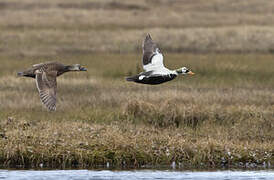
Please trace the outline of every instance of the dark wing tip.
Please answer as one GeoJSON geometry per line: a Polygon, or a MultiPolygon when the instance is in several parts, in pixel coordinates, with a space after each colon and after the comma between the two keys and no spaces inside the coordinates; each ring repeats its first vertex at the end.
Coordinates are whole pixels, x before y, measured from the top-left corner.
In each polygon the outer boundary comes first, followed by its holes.
{"type": "Polygon", "coordinates": [[[151,36],[148,32],[145,38],[145,41],[150,40],[152,40],[151,36]]]}

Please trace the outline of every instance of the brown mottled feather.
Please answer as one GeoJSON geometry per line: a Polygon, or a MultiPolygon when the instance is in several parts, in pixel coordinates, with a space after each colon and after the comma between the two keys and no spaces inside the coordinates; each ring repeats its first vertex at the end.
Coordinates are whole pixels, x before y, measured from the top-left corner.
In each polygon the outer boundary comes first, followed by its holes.
{"type": "Polygon", "coordinates": [[[36,72],[36,81],[37,89],[38,89],[41,101],[50,111],[55,111],[56,109],[56,94],[57,84],[56,79],[57,75],[57,71],[54,71],[46,72],[42,70],[36,72]]]}
{"type": "Polygon", "coordinates": [[[62,64],[57,62],[48,62],[46,63],[42,63],[33,65],[32,68],[29,69],[21,73],[18,73],[18,75],[35,78],[36,80],[36,84],[40,97],[42,104],[44,104],[48,110],[53,111],[57,110],[56,109],[56,98],[57,84],[56,77],[68,71],[65,65],[62,64]]]}
{"type": "Polygon", "coordinates": [[[33,67],[25,71],[21,72],[18,73],[18,76],[30,77],[36,79],[36,85],[39,92],[40,98],[42,103],[46,106],[48,110],[53,111],[57,110],[56,109],[56,99],[57,83],[56,78],[66,72],[71,71],[87,71],[87,69],[83,67],[82,67],[78,64],[70,65],[66,66],[60,63],[56,62],[48,62],[46,63],[36,64],[32,66],[33,67]]]}

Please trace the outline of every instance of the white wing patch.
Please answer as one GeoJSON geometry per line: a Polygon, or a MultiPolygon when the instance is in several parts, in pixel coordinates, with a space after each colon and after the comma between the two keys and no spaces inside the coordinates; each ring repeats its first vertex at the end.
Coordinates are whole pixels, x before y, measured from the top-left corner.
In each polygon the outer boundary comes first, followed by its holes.
{"type": "Polygon", "coordinates": [[[140,75],[138,79],[141,80],[145,77],[145,75],[141,75],[141,77],[140,75]]]}
{"type": "Polygon", "coordinates": [[[146,72],[149,71],[153,71],[152,74],[165,75],[174,74],[174,71],[172,71],[166,68],[163,63],[163,55],[157,51],[156,50],[157,54],[152,57],[151,63],[148,64],[143,66],[143,67],[146,72]]]}
{"type": "Polygon", "coordinates": [[[162,54],[157,52],[157,54],[152,57],[151,63],[148,64],[143,66],[144,70],[147,71],[156,71],[164,68],[163,60],[163,56],[162,54]]]}

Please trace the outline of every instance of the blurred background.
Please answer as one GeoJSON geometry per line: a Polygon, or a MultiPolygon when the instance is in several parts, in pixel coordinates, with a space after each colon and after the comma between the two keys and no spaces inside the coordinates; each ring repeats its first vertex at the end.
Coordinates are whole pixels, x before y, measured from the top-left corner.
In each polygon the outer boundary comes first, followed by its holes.
{"type": "Polygon", "coordinates": [[[52,0],[48,1],[26,0],[2,0],[0,3],[0,49],[1,55],[28,57],[51,57],[70,54],[75,55],[80,54],[103,53],[141,53],[141,43],[146,33],[151,33],[152,37],[158,42],[164,52],[189,53],[248,53],[252,52],[265,53],[272,53],[274,50],[274,2],[267,0],[212,0],[208,1],[200,0],[140,0],[136,1],[132,0],[52,0]]]}

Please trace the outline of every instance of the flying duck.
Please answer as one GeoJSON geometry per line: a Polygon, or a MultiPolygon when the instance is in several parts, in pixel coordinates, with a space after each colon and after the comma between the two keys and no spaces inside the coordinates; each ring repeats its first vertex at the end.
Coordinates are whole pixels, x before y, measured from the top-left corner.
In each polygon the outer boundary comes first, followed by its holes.
{"type": "Polygon", "coordinates": [[[56,97],[57,83],[56,78],[66,72],[73,71],[87,71],[87,69],[83,67],[82,68],[79,64],[69,65],[64,65],[58,62],[49,62],[45,63],[37,64],[34,65],[29,69],[25,71],[21,72],[18,73],[18,76],[22,76],[34,78],[36,79],[36,84],[40,97],[41,101],[49,111],[55,111],[56,109],[56,97]]]}
{"type": "Polygon", "coordinates": [[[142,60],[144,72],[142,72],[139,74],[131,77],[127,77],[126,80],[128,81],[132,81],[138,83],[148,84],[153,85],[160,84],[165,82],[170,81],[177,77],[180,74],[187,75],[185,74],[193,75],[194,73],[188,69],[189,68],[184,67],[174,70],[170,70],[165,67],[163,63],[163,56],[160,50],[155,42],[154,43],[151,37],[148,33],[143,42],[143,58],[142,60]]]}

